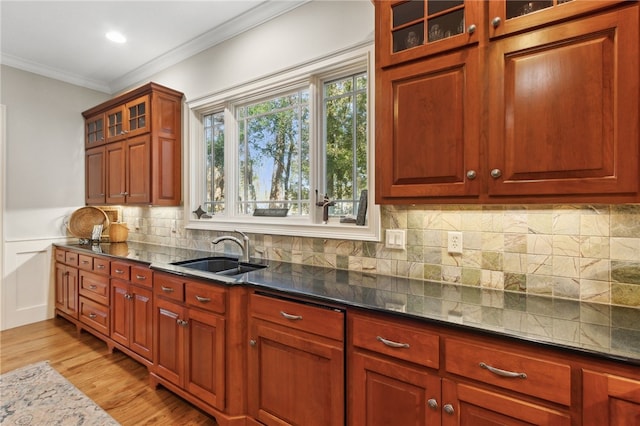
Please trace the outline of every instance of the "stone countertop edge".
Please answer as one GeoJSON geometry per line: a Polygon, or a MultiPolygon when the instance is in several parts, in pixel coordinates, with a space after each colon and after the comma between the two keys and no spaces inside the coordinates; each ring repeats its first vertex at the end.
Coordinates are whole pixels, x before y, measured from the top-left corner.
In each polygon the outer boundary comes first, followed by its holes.
{"type": "Polygon", "coordinates": [[[233,277],[227,277],[177,266],[173,262],[229,254],[132,242],[91,245],[69,243],[55,243],[54,246],[78,250],[124,260],[140,262],[155,270],[225,285],[244,285],[285,295],[312,299],[318,302],[358,308],[489,335],[494,335],[640,366],[640,309],[491,289],[435,282],[276,261],[252,259],[254,263],[267,263],[270,267],[233,277]]]}

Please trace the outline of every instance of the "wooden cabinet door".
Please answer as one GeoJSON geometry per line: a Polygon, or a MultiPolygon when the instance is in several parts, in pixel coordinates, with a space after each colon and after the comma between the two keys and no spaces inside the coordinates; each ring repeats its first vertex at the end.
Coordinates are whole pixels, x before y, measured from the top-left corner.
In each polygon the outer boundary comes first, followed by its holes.
{"type": "Polygon", "coordinates": [[[356,352],[350,357],[349,370],[348,395],[348,425],[353,426],[381,426],[392,425],[415,426],[439,426],[441,422],[440,378],[435,374],[429,374],[424,367],[416,368],[395,360],[356,352]]]}
{"type": "Polygon", "coordinates": [[[212,406],[221,410],[225,409],[225,322],[224,317],[190,308],[187,312],[187,360],[185,380],[186,390],[212,406]]]}
{"type": "Polygon", "coordinates": [[[519,426],[531,425],[550,426],[571,426],[571,420],[568,413],[552,409],[503,395],[497,392],[483,389],[470,385],[458,383],[444,378],[442,384],[442,426],[467,426],[490,425],[519,426]]]}
{"type": "Polygon", "coordinates": [[[109,143],[115,142],[126,138],[126,133],[125,125],[126,121],[125,116],[125,110],[124,105],[118,105],[105,113],[107,127],[106,128],[106,142],[109,143]]]}
{"type": "Polygon", "coordinates": [[[129,348],[146,359],[152,360],[153,354],[153,303],[152,290],[134,285],[130,285],[129,290],[130,297],[129,301],[130,313],[130,331],[129,348]]]}
{"type": "Polygon", "coordinates": [[[131,204],[150,203],[151,199],[150,190],[150,178],[151,174],[150,167],[150,140],[148,135],[144,135],[133,138],[127,139],[125,147],[126,167],[125,179],[126,183],[126,203],[131,204]]]}
{"type": "Polygon", "coordinates": [[[78,270],[74,268],[58,263],[56,263],[56,277],[55,304],[57,309],[70,316],[78,320],[78,270]]]}
{"type": "Polygon", "coordinates": [[[608,0],[604,1],[590,0],[541,0],[531,2],[515,0],[493,0],[488,2],[489,14],[486,24],[489,28],[490,37],[497,37],[549,25],[555,22],[589,12],[610,7],[626,0],[608,0]]]}
{"type": "Polygon", "coordinates": [[[616,195],[638,194],[640,182],[638,175],[640,145],[638,132],[639,108],[638,68],[639,60],[638,5],[536,31],[535,37],[525,34],[499,40],[491,45],[489,164],[488,191],[490,196],[541,195],[582,195],[601,196],[600,201],[609,201],[616,195]]]}
{"type": "Polygon", "coordinates": [[[376,119],[376,203],[408,202],[430,197],[476,197],[481,189],[477,177],[481,172],[479,146],[480,86],[477,48],[468,48],[451,54],[408,65],[400,66],[377,74],[376,119]]]}
{"type": "Polygon", "coordinates": [[[106,140],[105,137],[105,115],[101,113],[95,116],[87,118],[85,121],[85,146],[87,149],[104,144],[106,140]]]}
{"type": "Polygon", "coordinates": [[[185,309],[181,306],[161,298],[156,298],[154,310],[154,369],[157,374],[167,380],[181,387],[184,387],[185,345],[185,309]]]}
{"type": "Polygon", "coordinates": [[[89,149],[87,149],[85,155],[85,196],[87,204],[92,204],[105,203],[106,198],[105,197],[105,146],[99,146],[89,149]]]}
{"type": "Polygon", "coordinates": [[[124,108],[125,110],[125,119],[124,128],[128,138],[138,135],[149,132],[151,123],[150,122],[150,108],[149,95],[145,95],[126,103],[124,108]]]}
{"type": "Polygon", "coordinates": [[[442,2],[438,0],[416,1],[409,2],[399,1],[376,0],[376,47],[377,63],[383,67],[413,60],[422,57],[462,47],[478,42],[480,38],[478,29],[482,24],[482,3],[475,0],[442,2]]]}
{"type": "Polygon", "coordinates": [[[604,425],[619,426],[636,425],[640,424],[640,373],[633,379],[610,374],[583,370],[583,426],[600,426],[604,425]]]}
{"type": "Polygon", "coordinates": [[[315,426],[338,425],[345,423],[344,400],[344,364],[342,343],[294,329],[252,318],[250,328],[250,345],[248,359],[249,395],[249,414],[259,421],[269,426],[296,425],[315,426]]]}
{"type": "Polygon", "coordinates": [[[129,304],[130,296],[128,283],[117,279],[112,279],[111,282],[111,338],[116,342],[124,346],[129,347],[130,343],[130,308],[129,304]]]}
{"type": "Polygon", "coordinates": [[[125,146],[124,142],[106,144],[106,202],[110,204],[124,204],[126,199],[126,162],[125,158],[126,154],[125,146]]]}

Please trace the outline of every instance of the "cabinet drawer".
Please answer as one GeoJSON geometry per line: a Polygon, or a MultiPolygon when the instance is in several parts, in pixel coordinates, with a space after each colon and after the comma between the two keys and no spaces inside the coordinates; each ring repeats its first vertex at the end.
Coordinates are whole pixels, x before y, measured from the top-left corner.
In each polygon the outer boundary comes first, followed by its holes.
{"type": "Polygon", "coordinates": [[[184,301],[184,282],[183,280],[163,275],[155,274],[154,279],[154,284],[153,286],[155,295],[182,302],[184,301]]]}
{"type": "Polygon", "coordinates": [[[373,319],[356,315],[350,315],[349,319],[351,327],[352,344],[357,347],[428,367],[439,368],[439,336],[428,332],[421,327],[406,324],[389,320],[373,319]]]}
{"type": "Polygon", "coordinates": [[[225,314],[226,302],[226,292],[224,289],[211,285],[186,282],[185,291],[185,299],[187,304],[191,306],[222,314],[225,314]]]}
{"type": "Polygon", "coordinates": [[[109,278],[106,276],[102,276],[82,270],[80,271],[79,286],[79,294],[100,303],[107,305],[109,304],[109,278]]]}
{"type": "Polygon", "coordinates": [[[130,278],[130,265],[126,263],[122,262],[111,262],[111,266],[110,270],[111,276],[128,281],[130,278]]]}
{"type": "Polygon", "coordinates": [[[78,254],[74,252],[67,252],[69,251],[65,252],[65,263],[69,265],[76,266],[78,266],[78,254]]]}
{"type": "Polygon", "coordinates": [[[109,308],[84,297],[80,296],[79,300],[80,306],[79,314],[81,322],[106,335],[109,334],[109,308]]]}
{"type": "Polygon", "coordinates": [[[101,258],[97,258],[97,257],[93,259],[93,271],[97,273],[102,274],[108,275],[110,272],[110,263],[107,259],[101,258]]]}
{"type": "Polygon", "coordinates": [[[344,316],[342,312],[327,308],[312,305],[273,298],[255,294],[252,294],[250,299],[251,313],[253,317],[279,324],[292,328],[327,337],[333,339],[342,341],[344,338],[344,316]]]}
{"type": "Polygon", "coordinates": [[[445,359],[446,371],[455,374],[550,401],[569,406],[571,402],[571,369],[569,365],[501,350],[494,348],[471,344],[448,337],[445,341],[445,359]]]}
{"type": "Polygon", "coordinates": [[[88,270],[92,270],[93,268],[93,257],[89,255],[79,254],[78,257],[78,266],[83,269],[88,270]]]}
{"type": "Polygon", "coordinates": [[[131,276],[130,281],[135,284],[146,287],[152,288],[153,282],[153,271],[146,267],[136,266],[131,266],[131,276]]]}
{"type": "Polygon", "coordinates": [[[65,256],[66,252],[64,250],[60,249],[56,249],[55,252],[55,258],[57,262],[61,262],[64,263],[65,261],[65,256]]]}

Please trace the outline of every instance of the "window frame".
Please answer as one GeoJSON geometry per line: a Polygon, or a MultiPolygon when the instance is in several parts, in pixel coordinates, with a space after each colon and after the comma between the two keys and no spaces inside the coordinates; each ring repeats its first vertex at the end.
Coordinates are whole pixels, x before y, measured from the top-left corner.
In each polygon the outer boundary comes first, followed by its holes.
{"type": "MultiPolygon", "coordinates": [[[[373,44],[369,44],[350,49],[294,67],[187,102],[187,142],[184,146],[184,213],[186,229],[196,230],[229,231],[238,230],[250,233],[372,241],[380,241],[380,209],[375,203],[375,195],[374,92],[374,59],[373,44]],[[310,132],[312,140],[309,153],[309,162],[317,165],[323,149],[322,123],[317,120],[322,110],[322,82],[341,75],[366,71],[368,80],[367,94],[369,107],[367,112],[368,126],[368,196],[367,221],[364,226],[339,223],[339,218],[333,218],[326,224],[321,223],[322,209],[312,208],[309,216],[290,216],[282,218],[228,215],[235,212],[235,203],[229,203],[229,188],[238,188],[238,175],[235,171],[238,160],[236,115],[235,104],[245,104],[290,90],[305,87],[314,92],[310,106],[310,132]],[[233,164],[234,171],[225,175],[225,198],[227,202],[224,215],[216,215],[211,218],[197,219],[195,213],[205,192],[204,183],[205,164],[204,145],[204,115],[224,111],[225,127],[225,147],[230,146],[234,149],[225,149],[225,170],[229,170],[229,165],[233,164]]],[[[315,167],[315,173],[309,177],[316,186],[324,186],[321,167],[315,167]]],[[[315,203],[314,187],[311,187],[311,205],[315,203]]],[[[319,192],[323,193],[324,188],[318,187],[319,192]]]]}

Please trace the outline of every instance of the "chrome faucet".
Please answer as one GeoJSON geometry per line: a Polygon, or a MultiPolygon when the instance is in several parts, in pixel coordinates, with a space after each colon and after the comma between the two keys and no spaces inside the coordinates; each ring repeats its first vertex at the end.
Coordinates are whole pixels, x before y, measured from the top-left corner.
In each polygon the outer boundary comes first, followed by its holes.
{"type": "Polygon", "coordinates": [[[242,240],[233,236],[223,236],[213,239],[212,244],[214,245],[222,241],[231,241],[237,244],[240,248],[242,252],[242,256],[241,260],[244,262],[249,262],[249,255],[250,247],[249,243],[250,241],[248,236],[244,233],[240,231],[236,230],[234,231],[242,236],[242,240]]]}

